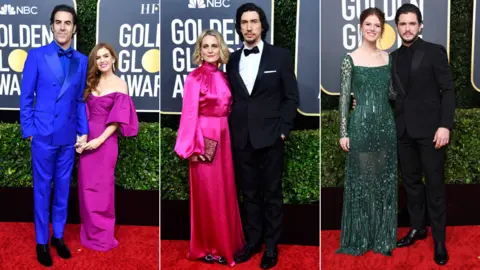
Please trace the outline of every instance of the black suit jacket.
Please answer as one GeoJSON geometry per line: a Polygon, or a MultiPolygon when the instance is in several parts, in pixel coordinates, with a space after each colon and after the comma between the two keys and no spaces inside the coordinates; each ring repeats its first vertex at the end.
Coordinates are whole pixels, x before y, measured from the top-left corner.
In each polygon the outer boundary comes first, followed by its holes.
{"type": "Polygon", "coordinates": [[[239,65],[243,48],[232,53],[230,60],[227,65],[227,72],[233,99],[232,110],[229,118],[232,142],[232,148],[245,149],[248,137],[254,149],[258,149],[271,146],[283,135],[288,136],[290,131],[293,127],[297,106],[298,108],[298,88],[293,66],[294,64],[293,59],[289,51],[275,46],[270,45],[264,42],[264,46],[257,76],[251,95],[250,96],[239,72],[239,65]],[[266,74],[265,71],[271,71],[266,74]]]}
{"type": "Polygon", "coordinates": [[[394,88],[397,92],[395,103],[395,117],[398,137],[402,136],[406,129],[412,138],[426,138],[433,137],[439,127],[447,128],[451,130],[453,127],[455,108],[455,95],[453,87],[453,80],[446,51],[444,47],[440,45],[428,42],[419,38],[414,42],[420,42],[416,46],[413,57],[408,86],[404,88],[397,73],[397,62],[399,50],[392,51],[392,75],[394,88]]]}

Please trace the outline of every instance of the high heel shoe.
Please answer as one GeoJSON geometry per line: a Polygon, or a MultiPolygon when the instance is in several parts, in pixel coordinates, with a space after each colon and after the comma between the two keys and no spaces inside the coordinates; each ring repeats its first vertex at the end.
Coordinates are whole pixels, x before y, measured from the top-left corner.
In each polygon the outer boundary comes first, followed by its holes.
{"type": "Polygon", "coordinates": [[[203,261],[207,263],[212,264],[214,263],[214,257],[210,254],[206,255],[203,259],[203,261]]]}
{"type": "Polygon", "coordinates": [[[224,257],[220,256],[217,261],[218,263],[223,265],[227,265],[227,261],[226,260],[224,257]]]}

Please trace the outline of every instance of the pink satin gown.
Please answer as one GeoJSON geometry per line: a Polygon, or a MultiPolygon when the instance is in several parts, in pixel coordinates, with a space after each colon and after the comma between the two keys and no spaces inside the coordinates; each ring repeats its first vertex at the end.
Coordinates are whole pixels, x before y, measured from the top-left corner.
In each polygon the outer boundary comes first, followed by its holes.
{"type": "Polygon", "coordinates": [[[190,249],[187,258],[193,260],[202,258],[210,254],[217,258],[221,256],[225,258],[229,266],[235,266],[233,257],[234,253],[241,249],[245,242],[240,217],[234,175],[228,119],[229,112],[231,111],[232,97],[225,74],[218,70],[216,66],[205,62],[204,64],[190,73],[185,82],[182,112],[175,151],[180,157],[185,159],[194,154],[204,154],[204,136],[218,141],[217,151],[213,163],[189,161],[191,225],[190,249]]]}
{"type": "MultiPolygon", "coordinates": [[[[80,241],[84,247],[98,251],[107,251],[117,246],[119,241],[114,237],[115,217],[115,202],[114,198],[115,184],[115,170],[118,154],[118,131],[116,131],[101,145],[93,151],[86,150],[80,154],[78,169],[79,210],[81,219],[80,241]]],[[[119,132],[124,136],[136,136],[138,132],[138,120],[135,108],[131,97],[122,93],[115,92],[99,97],[91,95],[86,102],[89,130],[88,141],[100,136],[110,124],[115,123],[119,125],[119,132]]]]}

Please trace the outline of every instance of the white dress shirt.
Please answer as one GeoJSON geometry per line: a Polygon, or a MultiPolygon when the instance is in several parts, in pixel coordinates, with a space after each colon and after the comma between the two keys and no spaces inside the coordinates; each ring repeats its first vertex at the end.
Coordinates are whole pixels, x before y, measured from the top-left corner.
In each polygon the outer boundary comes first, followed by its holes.
{"type": "Polygon", "coordinates": [[[250,95],[253,89],[258,72],[262,53],[264,47],[264,43],[261,39],[260,42],[256,45],[259,49],[259,53],[254,54],[252,53],[247,56],[245,56],[243,50],[247,49],[252,49],[245,44],[241,55],[239,66],[239,72],[248,91],[250,95]]]}

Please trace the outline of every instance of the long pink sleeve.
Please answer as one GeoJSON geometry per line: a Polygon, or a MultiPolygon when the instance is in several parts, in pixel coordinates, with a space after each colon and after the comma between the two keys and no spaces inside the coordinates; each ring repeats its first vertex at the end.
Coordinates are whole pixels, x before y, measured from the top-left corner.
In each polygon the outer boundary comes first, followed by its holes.
{"type": "Polygon", "coordinates": [[[179,157],[185,159],[195,154],[204,155],[204,144],[202,132],[198,120],[199,106],[201,82],[201,74],[194,71],[187,76],[185,83],[182,110],[179,128],[175,147],[175,151],[179,157]]]}

